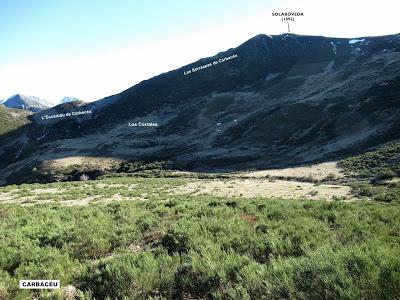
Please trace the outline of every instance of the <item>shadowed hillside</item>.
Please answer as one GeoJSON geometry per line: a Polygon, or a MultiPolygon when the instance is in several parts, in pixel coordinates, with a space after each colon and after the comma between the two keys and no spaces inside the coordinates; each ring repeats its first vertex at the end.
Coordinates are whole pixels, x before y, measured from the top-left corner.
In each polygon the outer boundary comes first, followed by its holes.
{"type": "Polygon", "coordinates": [[[13,182],[14,174],[25,173],[47,161],[79,156],[111,158],[126,161],[154,161],[169,160],[182,169],[205,171],[229,171],[253,168],[258,169],[340,158],[344,155],[362,151],[400,137],[400,35],[348,39],[284,34],[276,36],[259,35],[236,47],[142,82],[117,95],[88,104],[81,103],[67,107],[57,107],[37,113],[31,117],[33,123],[21,133],[29,138],[21,149],[15,139],[2,139],[2,155],[21,150],[21,156],[6,161],[2,182],[13,182]],[[140,123],[154,124],[150,126],[129,126],[140,123]]]}

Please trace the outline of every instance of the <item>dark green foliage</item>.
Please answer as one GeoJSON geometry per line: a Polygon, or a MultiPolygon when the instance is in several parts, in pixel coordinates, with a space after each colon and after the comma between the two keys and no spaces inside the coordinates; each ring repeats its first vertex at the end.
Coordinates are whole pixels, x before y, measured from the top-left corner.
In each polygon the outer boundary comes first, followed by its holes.
{"type": "Polygon", "coordinates": [[[400,292],[398,287],[400,286],[400,260],[397,258],[390,258],[387,262],[382,268],[379,273],[379,284],[382,288],[381,295],[380,295],[382,299],[400,299],[400,292]]]}
{"type": "Polygon", "coordinates": [[[367,197],[377,201],[384,202],[391,202],[400,203],[400,187],[398,184],[374,185],[370,183],[366,182],[355,182],[350,184],[353,190],[354,194],[360,197],[367,197]]]}
{"type": "Polygon", "coordinates": [[[374,177],[379,180],[389,179],[400,175],[400,143],[396,143],[381,147],[374,151],[367,152],[360,155],[350,157],[340,161],[339,165],[348,173],[365,177],[374,177]]]}
{"type": "Polygon", "coordinates": [[[165,170],[170,169],[173,167],[173,163],[168,161],[156,161],[152,162],[140,161],[134,161],[132,162],[122,162],[119,167],[116,171],[119,172],[128,173],[132,173],[145,171],[154,170],[165,170]]]}
{"type": "Polygon", "coordinates": [[[171,253],[177,252],[178,253],[184,253],[188,251],[189,249],[189,239],[188,235],[184,232],[180,232],[175,230],[169,230],[162,239],[161,241],[161,245],[171,253]]]}
{"type": "MultiPolygon", "coordinates": [[[[91,180],[110,176],[114,177],[117,176],[124,177],[128,175],[147,178],[152,177],[166,177],[171,176],[167,170],[176,169],[176,165],[169,161],[140,161],[126,162],[124,161],[110,166],[104,167],[98,165],[82,164],[75,164],[64,167],[60,167],[54,168],[51,164],[44,162],[39,164],[33,163],[25,166],[20,171],[13,174],[7,178],[8,182],[13,184],[30,183],[48,183],[53,182],[76,181],[82,180],[82,176],[86,176],[91,180]]],[[[13,148],[12,155],[14,155],[18,148],[13,148]]]]}
{"type": "Polygon", "coordinates": [[[400,182],[398,177],[400,177],[400,143],[394,143],[379,148],[373,151],[347,158],[339,162],[339,164],[345,171],[349,175],[358,178],[360,181],[353,181],[350,185],[354,194],[359,197],[367,197],[367,198],[382,202],[391,202],[400,203],[400,182]]]}

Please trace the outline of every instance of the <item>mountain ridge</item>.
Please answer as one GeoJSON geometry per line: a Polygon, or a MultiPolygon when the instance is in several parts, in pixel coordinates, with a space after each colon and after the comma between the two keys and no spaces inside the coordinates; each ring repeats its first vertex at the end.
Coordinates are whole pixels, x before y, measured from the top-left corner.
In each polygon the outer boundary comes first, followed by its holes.
{"type": "Polygon", "coordinates": [[[170,160],[185,169],[206,170],[231,170],[276,167],[319,160],[334,159],[352,152],[357,152],[400,137],[400,72],[400,34],[352,39],[284,34],[276,36],[257,35],[239,46],[143,81],[119,94],[73,108],[80,110],[91,110],[91,114],[70,118],[59,118],[44,122],[41,117],[51,111],[43,111],[30,117],[36,130],[30,132],[33,140],[45,135],[35,146],[30,148],[33,153],[22,155],[20,161],[12,161],[8,167],[22,165],[23,158],[35,165],[43,161],[78,155],[101,157],[114,157],[129,161],[144,160],[170,160]],[[133,127],[128,124],[139,123],[157,123],[156,127],[133,127]],[[213,62],[233,55],[237,58],[213,65],[213,62]],[[193,68],[197,70],[185,76],[185,71],[193,68]],[[205,68],[196,69],[203,65],[210,65],[205,68]]]}
{"type": "Polygon", "coordinates": [[[2,101],[2,104],[7,107],[11,108],[20,109],[24,109],[36,112],[49,108],[53,105],[52,104],[46,100],[35,96],[30,96],[22,94],[19,93],[12,96],[7,99],[2,101]]]}
{"type": "MultiPolygon", "coordinates": [[[[395,38],[400,39],[400,34],[380,36],[349,38],[328,37],[322,36],[311,36],[288,33],[277,35],[269,35],[261,34],[257,35],[235,48],[231,48],[225,51],[222,51],[213,56],[200,59],[192,63],[170,71],[162,73],[153,77],[142,81],[118,94],[105,98],[109,98],[119,96],[123,98],[137,92],[142,94],[146,92],[147,83],[154,84],[155,79],[157,81],[165,79],[170,79],[179,73],[183,75],[183,70],[194,67],[208,62],[214,60],[220,56],[223,55],[227,56],[234,52],[238,48],[242,47],[248,43],[254,42],[258,40],[262,40],[261,44],[267,45],[268,48],[272,44],[265,44],[265,39],[273,40],[278,38],[285,39],[289,38],[291,39],[302,38],[314,40],[323,39],[327,41],[343,42],[346,41],[372,39],[391,39],[395,38]]],[[[342,49],[342,53],[332,53],[340,59],[341,55],[348,54],[342,49]]],[[[342,47],[345,49],[353,48],[354,46],[350,45],[349,47],[342,47]]],[[[325,47],[332,48],[332,45],[324,45],[325,47]]],[[[94,104],[102,100],[99,100],[89,103],[94,104]]],[[[259,79],[263,76],[259,75],[255,80],[259,79]]],[[[196,92],[191,91],[191,97],[196,92]]],[[[275,69],[271,68],[271,72],[275,69]]],[[[149,89],[153,89],[152,85],[149,89]]]]}

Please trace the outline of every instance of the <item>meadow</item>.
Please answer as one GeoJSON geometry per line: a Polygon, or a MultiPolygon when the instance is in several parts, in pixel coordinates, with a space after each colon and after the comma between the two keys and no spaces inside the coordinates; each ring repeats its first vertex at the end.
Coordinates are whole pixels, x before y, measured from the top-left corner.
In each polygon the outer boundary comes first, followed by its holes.
{"type": "Polygon", "coordinates": [[[400,205],[396,202],[381,202],[362,199],[354,201],[265,198],[221,197],[210,195],[182,194],[170,193],[171,189],[184,185],[190,179],[178,178],[151,178],[117,177],[94,181],[33,184],[1,187],[0,193],[24,200],[20,203],[0,203],[0,299],[400,299],[400,205]],[[18,289],[18,279],[61,279],[62,290],[40,292],[18,289]]]}
{"type": "Polygon", "coordinates": [[[0,299],[225,299],[400,299],[400,189],[399,144],[395,143],[330,164],[265,172],[207,174],[168,171],[162,163],[144,164],[134,162],[125,164],[115,173],[106,174],[93,181],[82,175],[85,171],[72,166],[68,172],[82,180],[0,186],[0,299]],[[18,283],[20,279],[61,279],[61,289],[50,291],[19,290],[18,283]]]}

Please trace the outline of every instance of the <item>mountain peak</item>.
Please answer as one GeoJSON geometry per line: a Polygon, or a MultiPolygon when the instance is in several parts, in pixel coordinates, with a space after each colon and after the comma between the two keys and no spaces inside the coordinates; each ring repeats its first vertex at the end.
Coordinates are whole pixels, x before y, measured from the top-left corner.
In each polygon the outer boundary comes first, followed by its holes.
{"type": "Polygon", "coordinates": [[[10,108],[23,109],[29,110],[35,112],[37,112],[50,107],[53,106],[51,103],[44,99],[34,96],[30,96],[19,93],[10,97],[2,103],[6,106],[10,108]]]}
{"type": "MultiPolygon", "coordinates": [[[[100,134],[113,143],[112,147],[107,146],[107,154],[137,160],[153,157],[168,158],[191,168],[243,168],[281,166],[294,163],[304,162],[342,155],[349,151],[359,151],[394,138],[399,138],[399,65],[400,42],[397,36],[354,38],[340,38],[317,36],[307,36],[288,33],[280,35],[257,35],[235,48],[231,48],[214,56],[203,58],[185,66],[143,81],[114,96],[90,103],[69,102],[33,115],[29,118],[37,125],[51,126],[52,140],[74,137],[78,139],[84,134],[100,134]],[[128,123],[158,123],[157,128],[130,128],[128,123]],[[77,114],[89,110],[91,114],[77,114]]],[[[98,155],[97,149],[104,148],[103,140],[92,139],[95,143],[88,142],[84,151],[81,147],[86,141],[83,137],[76,150],[89,156],[98,155]]],[[[65,149],[71,150],[71,143],[65,142],[65,149]]],[[[57,150],[56,156],[63,151],[57,150]]]]}

